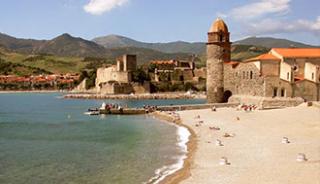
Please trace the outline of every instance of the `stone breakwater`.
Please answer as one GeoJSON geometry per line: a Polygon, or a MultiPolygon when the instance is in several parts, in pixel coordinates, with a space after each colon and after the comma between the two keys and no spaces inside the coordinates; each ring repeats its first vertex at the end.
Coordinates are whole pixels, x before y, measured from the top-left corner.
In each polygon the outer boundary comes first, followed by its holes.
{"type": "Polygon", "coordinates": [[[205,95],[201,94],[196,94],[178,93],[156,93],[152,94],[139,94],[129,95],[125,94],[117,95],[113,95],[93,94],[70,94],[64,95],[64,98],[81,99],[138,99],[136,100],[145,99],[196,99],[205,98],[205,95]]]}

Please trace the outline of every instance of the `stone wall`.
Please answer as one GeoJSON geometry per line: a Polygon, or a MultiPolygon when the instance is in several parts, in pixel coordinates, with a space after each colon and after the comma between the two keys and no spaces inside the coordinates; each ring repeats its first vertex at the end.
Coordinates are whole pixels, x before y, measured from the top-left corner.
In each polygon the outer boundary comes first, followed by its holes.
{"type": "Polygon", "coordinates": [[[133,90],[135,94],[137,94],[150,93],[150,82],[144,82],[143,84],[137,83],[132,83],[133,90]]]}
{"type": "Polygon", "coordinates": [[[280,70],[280,62],[276,61],[268,60],[263,60],[265,61],[261,61],[261,74],[265,76],[279,76],[280,70]]]}
{"type": "Polygon", "coordinates": [[[320,85],[313,82],[307,80],[303,80],[295,83],[294,90],[295,96],[297,96],[301,97],[306,100],[311,101],[319,101],[320,85]]]}
{"type": "Polygon", "coordinates": [[[205,79],[207,77],[206,74],[206,68],[201,68],[197,69],[194,69],[194,77],[197,77],[205,79]]]}
{"type": "Polygon", "coordinates": [[[127,83],[131,82],[132,78],[131,74],[130,72],[118,71],[117,72],[116,66],[111,66],[113,67],[103,68],[99,68],[97,69],[96,86],[98,90],[100,88],[99,84],[104,83],[111,81],[115,81],[123,83],[127,83]]]}
{"type": "Polygon", "coordinates": [[[278,77],[274,76],[275,77],[266,77],[265,80],[265,91],[264,96],[269,97],[293,97],[295,96],[293,91],[291,83],[287,81],[283,80],[278,77]]]}
{"type": "Polygon", "coordinates": [[[230,90],[235,96],[236,94],[245,95],[260,96],[264,96],[264,77],[260,75],[260,71],[254,63],[240,63],[237,67],[233,68],[232,65],[225,65],[225,70],[224,68],[225,73],[224,78],[224,85],[225,91],[230,90]]]}
{"type": "Polygon", "coordinates": [[[208,103],[218,103],[223,101],[224,85],[224,81],[223,83],[224,77],[224,52],[224,48],[218,45],[214,44],[208,44],[207,47],[207,95],[208,103]]]}
{"type": "Polygon", "coordinates": [[[129,94],[133,92],[133,89],[131,85],[126,83],[104,83],[101,88],[100,90],[100,94],[104,94],[102,95],[109,94],[129,94]]]}
{"type": "Polygon", "coordinates": [[[259,109],[268,109],[277,108],[290,107],[299,105],[305,101],[303,99],[299,97],[291,98],[283,98],[279,97],[271,98],[273,97],[268,97],[241,95],[233,95],[229,100],[230,103],[236,103],[245,104],[249,105],[250,104],[258,106],[259,109]]]}
{"type": "Polygon", "coordinates": [[[136,55],[124,55],[123,58],[123,64],[125,73],[127,71],[135,71],[137,67],[137,59],[136,55]]]}

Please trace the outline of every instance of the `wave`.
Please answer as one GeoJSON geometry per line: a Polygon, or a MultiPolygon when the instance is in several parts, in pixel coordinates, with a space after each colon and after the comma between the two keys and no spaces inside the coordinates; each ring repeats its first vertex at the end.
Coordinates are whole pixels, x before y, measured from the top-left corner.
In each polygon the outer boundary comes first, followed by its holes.
{"type": "Polygon", "coordinates": [[[177,157],[177,162],[171,165],[166,165],[160,168],[155,171],[155,176],[150,179],[149,181],[144,183],[145,184],[157,184],[168,176],[183,168],[184,162],[184,161],[187,157],[187,152],[188,152],[187,148],[187,144],[189,140],[189,138],[191,134],[187,128],[181,126],[175,125],[177,128],[177,145],[180,147],[182,154],[177,157]]]}

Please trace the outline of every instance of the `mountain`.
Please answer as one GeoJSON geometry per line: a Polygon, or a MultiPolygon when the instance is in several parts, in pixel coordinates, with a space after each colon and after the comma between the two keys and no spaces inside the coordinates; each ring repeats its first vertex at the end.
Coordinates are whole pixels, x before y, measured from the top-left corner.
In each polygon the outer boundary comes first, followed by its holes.
{"type": "Polygon", "coordinates": [[[36,54],[43,53],[61,56],[96,56],[102,57],[105,51],[105,48],[93,42],[79,38],[73,37],[68,34],[63,34],[51,40],[43,40],[25,39],[21,39],[0,33],[0,46],[9,50],[22,53],[29,54],[36,54]]]}
{"type": "Polygon", "coordinates": [[[118,57],[124,54],[136,54],[138,57],[138,64],[143,64],[151,60],[172,59],[184,59],[188,58],[190,54],[184,53],[164,53],[159,51],[146,48],[130,47],[131,46],[124,47],[120,47],[106,48],[91,41],[86,40],[81,38],[74,37],[66,33],[59,36],[51,40],[40,40],[22,39],[16,38],[0,33],[0,48],[6,49],[9,52],[16,52],[24,54],[47,54],[56,56],[77,57],[84,57],[105,58],[109,60],[114,60],[118,57]]]}
{"type": "MultiPolygon", "coordinates": [[[[20,39],[0,33],[0,46],[10,51],[26,54],[48,54],[56,56],[79,57],[86,57],[105,58],[109,60],[113,60],[123,54],[138,54],[138,63],[143,64],[151,60],[176,59],[185,59],[190,57],[190,55],[195,54],[201,59],[201,65],[204,66],[206,58],[206,44],[199,42],[192,43],[179,41],[166,43],[147,43],[138,41],[125,37],[116,35],[112,35],[96,38],[91,41],[83,39],[78,37],[74,37],[68,34],[63,34],[51,40],[20,39]]],[[[283,39],[250,37],[246,39],[234,42],[232,46],[232,60],[241,60],[256,56],[257,55],[268,52],[269,49],[273,47],[289,47],[293,45],[297,47],[314,47],[314,46],[283,39]]]]}
{"type": "Polygon", "coordinates": [[[105,50],[107,50],[103,47],[93,42],[80,38],[72,37],[72,36],[68,34],[64,34],[62,35],[57,37],[51,40],[45,42],[39,46],[35,48],[34,52],[37,53],[43,53],[61,56],[75,56],[79,57],[86,56],[91,56],[100,57],[104,56],[105,50]]]}
{"type": "Polygon", "coordinates": [[[205,43],[198,42],[192,43],[180,41],[165,43],[147,43],[134,40],[133,39],[117,35],[108,35],[110,36],[98,37],[92,40],[93,41],[98,44],[104,46],[105,48],[126,47],[131,47],[146,48],[156,50],[161,52],[170,53],[182,53],[199,54],[203,53],[205,50],[205,43]]]}
{"type": "Polygon", "coordinates": [[[274,38],[270,37],[250,37],[248,38],[234,42],[233,44],[238,45],[250,45],[261,46],[269,48],[286,48],[293,47],[306,48],[315,47],[317,46],[310,45],[285,39],[274,38]]]}
{"type": "Polygon", "coordinates": [[[42,45],[42,44],[46,42],[45,40],[24,39],[22,39],[17,38],[4,34],[0,33],[0,46],[7,49],[12,50],[14,50],[20,52],[24,52],[29,53],[34,51],[34,49],[42,45]]]}
{"type": "MultiPolygon", "coordinates": [[[[170,53],[175,53],[179,52],[183,53],[198,54],[200,55],[206,53],[206,44],[203,42],[194,42],[194,43],[179,41],[175,42],[163,43],[147,43],[134,40],[133,39],[117,35],[108,35],[110,36],[98,37],[93,40],[94,42],[107,48],[124,47],[131,47],[146,48],[156,50],[161,52],[170,53]]],[[[286,48],[294,46],[295,47],[300,47],[305,48],[316,47],[316,46],[304,44],[305,43],[296,42],[284,39],[273,38],[269,37],[251,37],[245,39],[234,42],[233,45],[241,45],[258,46],[268,48],[286,48]]]]}

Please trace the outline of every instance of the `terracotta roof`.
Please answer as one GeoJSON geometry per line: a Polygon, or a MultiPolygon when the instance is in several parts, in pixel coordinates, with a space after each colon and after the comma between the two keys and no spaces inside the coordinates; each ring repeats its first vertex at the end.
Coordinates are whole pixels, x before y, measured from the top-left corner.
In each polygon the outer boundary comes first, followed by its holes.
{"type": "Polygon", "coordinates": [[[239,62],[237,61],[228,61],[223,63],[226,65],[231,65],[233,69],[234,68],[237,67],[239,64],[239,62]]]}
{"type": "Polygon", "coordinates": [[[300,76],[295,76],[294,79],[295,82],[298,81],[304,80],[304,77],[300,76]]]}
{"type": "Polygon", "coordinates": [[[320,59],[320,48],[273,48],[272,50],[276,52],[286,58],[293,58],[314,57],[319,57],[320,59]]]}
{"type": "Polygon", "coordinates": [[[164,64],[175,64],[175,60],[162,61],[161,60],[157,61],[153,61],[150,63],[159,65],[164,64]]]}
{"type": "Polygon", "coordinates": [[[280,61],[281,59],[269,53],[265,54],[263,54],[256,57],[245,60],[245,62],[258,61],[265,60],[280,61]]]}
{"type": "Polygon", "coordinates": [[[224,21],[222,19],[218,18],[217,18],[215,22],[214,22],[210,28],[209,32],[211,33],[212,32],[220,32],[220,31],[224,32],[228,32],[228,28],[224,21]]]}

